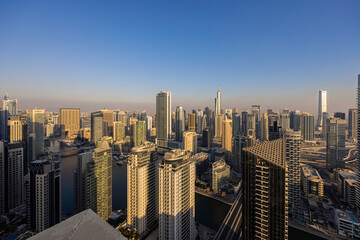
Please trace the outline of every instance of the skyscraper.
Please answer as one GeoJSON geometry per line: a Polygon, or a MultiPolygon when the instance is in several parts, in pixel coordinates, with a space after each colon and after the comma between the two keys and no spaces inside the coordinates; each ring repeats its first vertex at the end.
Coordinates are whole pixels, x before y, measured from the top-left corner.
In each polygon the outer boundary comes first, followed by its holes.
{"type": "Polygon", "coordinates": [[[189,113],[188,116],[188,130],[191,131],[195,131],[196,129],[196,114],[194,113],[189,113]]]}
{"type": "Polygon", "coordinates": [[[248,113],[249,115],[248,111],[243,111],[241,114],[241,133],[245,136],[247,136],[248,122],[248,113]]]}
{"type": "Polygon", "coordinates": [[[342,168],[346,165],[343,160],[345,156],[345,137],[346,121],[342,119],[337,118],[327,119],[326,128],[326,152],[327,150],[326,159],[326,164],[328,169],[338,168],[342,168]]]}
{"type": "Polygon", "coordinates": [[[353,140],[357,139],[357,124],[358,118],[357,109],[353,108],[355,109],[349,109],[348,122],[348,138],[353,140]]]}
{"type": "Polygon", "coordinates": [[[244,200],[243,204],[243,239],[288,239],[288,170],[286,162],[285,142],[282,138],[277,140],[266,142],[249,147],[243,149],[243,196],[244,200]]]}
{"type": "Polygon", "coordinates": [[[300,158],[301,136],[301,131],[294,131],[288,129],[283,132],[284,134],[283,138],[284,138],[286,152],[285,157],[288,168],[288,194],[289,206],[299,206],[301,199],[301,177],[300,158]]]}
{"type": "Polygon", "coordinates": [[[169,92],[162,91],[157,94],[156,99],[156,137],[158,146],[159,146],[167,148],[168,146],[168,141],[171,137],[171,93],[169,92]]]}
{"type": "Polygon", "coordinates": [[[119,121],[115,122],[114,121],[114,126],[113,137],[114,141],[120,141],[124,139],[125,137],[125,124],[119,121]]]}
{"type": "MultiPolygon", "coordinates": [[[[356,205],[359,210],[360,208],[360,163],[359,154],[357,154],[356,159],[356,183],[357,181],[356,188],[356,205]]],[[[357,121],[357,152],[360,153],[360,119],[358,116],[357,121]]],[[[360,73],[358,76],[357,99],[357,113],[360,113],[360,73]]]]}
{"type": "Polygon", "coordinates": [[[93,143],[94,144],[104,136],[103,127],[103,115],[101,111],[99,111],[97,112],[91,113],[91,143],[93,143]]]}
{"type": "Polygon", "coordinates": [[[248,114],[247,119],[247,136],[252,137],[255,139],[256,137],[256,114],[248,114]]]}
{"type": "Polygon", "coordinates": [[[7,122],[8,122],[8,139],[7,139],[10,143],[17,142],[21,142],[23,139],[23,133],[22,128],[23,128],[20,117],[18,116],[13,116],[9,118],[7,122]]]}
{"type": "Polygon", "coordinates": [[[19,206],[24,203],[24,189],[23,166],[23,156],[24,156],[22,144],[20,143],[9,143],[6,141],[0,141],[0,206],[0,214],[8,213],[12,209],[19,206]]]}
{"type": "Polygon", "coordinates": [[[302,113],[300,121],[300,128],[302,137],[304,141],[314,141],[315,139],[315,116],[308,113],[302,113]]]}
{"type": "Polygon", "coordinates": [[[77,167],[74,173],[74,198],[75,214],[89,208],[98,214],[102,218],[106,220],[111,216],[112,208],[112,151],[107,141],[103,141],[100,147],[96,148],[92,151],[79,154],[78,157],[77,167]]]}
{"type": "Polygon", "coordinates": [[[196,154],[197,152],[197,133],[193,131],[186,131],[184,132],[183,133],[183,149],[188,151],[192,154],[196,154]]]}
{"type": "Polygon", "coordinates": [[[232,151],[232,121],[226,117],[225,118],[223,121],[222,139],[222,148],[228,151],[232,151]]]}
{"type": "Polygon", "coordinates": [[[196,174],[194,161],[190,159],[190,153],[179,149],[175,149],[170,152],[165,153],[163,162],[160,164],[159,171],[159,240],[172,239],[177,240],[184,239],[195,240],[195,182],[196,174]]]}
{"type": "Polygon", "coordinates": [[[217,92],[217,97],[215,99],[215,115],[222,114],[221,111],[221,91],[219,87],[219,90],[217,92]]]}
{"type": "Polygon", "coordinates": [[[142,142],[145,142],[146,140],[146,130],[145,121],[137,121],[135,125],[135,129],[134,142],[135,145],[133,146],[138,146],[142,144],[142,142]]]}
{"type": "Polygon", "coordinates": [[[128,227],[135,229],[139,235],[150,229],[157,224],[158,216],[158,208],[159,200],[158,189],[159,191],[158,172],[159,160],[157,155],[155,143],[146,142],[141,145],[133,148],[130,155],[127,166],[127,221],[128,227]]]}
{"type": "Polygon", "coordinates": [[[212,134],[212,130],[211,132],[210,128],[206,128],[203,130],[202,139],[202,147],[209,148],[213,147],[212,146],[212,138],[213,140],[212,134]]]}
{"type": "Polygon", "coordinates": [[[60,123],[61,137],[64,138],[74,139],[74,138],[78,137],[80,128],[80,109],[78,108],[60,108],[60,123]]]}
{"type": "Polygon", "coordinates": [[[30,110],[26,110],[26,111],[28,118],[28,129],[29,137],[28,135],[29,140],[28,141],[29,161],[36,159],[36,156],[42,154],[44,151],[44,132],[45,114],[45,110],[43,109],[34,109],[30,110]]]}
{"type": "Polygon", "coordinates": [[[28,221],[30,227],[33,231],[40,232],[60,222],[61,220],[61,177],[60,162],[52,162],[48,160],[35,160],[29,163],[29,179],[27,187],[27,199],[28,221]]]}
{"type": "Polygon", "coordinates": [[[185,114],[184,110],[182,106],[178,106],[176,109],[175,122],[175,135],[176,141],[182,141],[183,132],[185,131],[185,114]]]}
{"type": "Polygon", "coordinates": [[[302,113],[298,110],[290,112],[290,129],[292,129],[296,131],[299,131],[300,129],[300,119],[302,115],[302,113]]]}
{"type": "Polygon", "coordinates": [[[323,90],[319,90],[319,95],[318,112],[317,126],[321,131],[321,129],[323,126],[324,121],[323,118],[323,112],[327,112],[327,92],[323,90]]]}
{"type": "Polygon", "coordinates": [[[261,110],[260,105],[252,105],[251,111],[252,109],[252,114],[255,114],[255,132],[256,138],[260,138],[261,136],[261,127],[260,129],[261,123],[260,124],[261,120],[261,110]]]}
{"type": "Polygon", "coordinates": [[[215,116],[215,136],[213,137],[217,138],[221,138],[222,136],[223,126],[223,122],[224,116],[221,114],[215,116]]]}
{"type": "Polygon", "coordinates": [[[2,105],[3,109],[7,110],[8,111],[8,115],[9,117],[18,115],[17,99],[10,99],[7,93],[6,93],[3,102],[2,100],[2,105]]]}
{"type": "Polygon", "coordinates": [[[287,112],[282,112],[280,115],[280,125],[282,128],[283,129],[290,129],[290,114],[287,112]]]}
{"type": "Polygon", "coordinates": [[[268,115],[265,113],[263,113],[261,121],[261,141],[268,141],[269,139],[269,130],[268,115]]]}
{"type": "Polygon", "coordinates": [[[233,112],[232,117],[232,127],[233,131],[232,134],[235,135],[236,133],[240,133],[241,131],[241,123],[240,114],[239,116],[238,112],[233,112]]]}

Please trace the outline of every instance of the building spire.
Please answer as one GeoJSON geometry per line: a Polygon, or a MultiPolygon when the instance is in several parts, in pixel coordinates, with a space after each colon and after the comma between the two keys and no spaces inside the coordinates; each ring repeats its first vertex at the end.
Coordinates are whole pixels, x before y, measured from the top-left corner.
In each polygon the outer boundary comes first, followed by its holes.
{"type": "Polygon", "coordinates": [[[4,98],[4,100],[9,100],[9,97],[7,92],[6,91],[4,98]]]}

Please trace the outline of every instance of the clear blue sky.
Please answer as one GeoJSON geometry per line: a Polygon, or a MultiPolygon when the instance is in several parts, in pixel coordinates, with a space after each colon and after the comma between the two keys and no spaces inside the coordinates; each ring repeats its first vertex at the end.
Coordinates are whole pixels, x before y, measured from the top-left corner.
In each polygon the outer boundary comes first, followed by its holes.
{"type": "Polygon", "coordinates": [[[9,93],[10,97],[18,97],[21,108],[44,107],[53,110],[65,106],[80,106],[85,112],[104,107],[153,111],[155,106],[155,93],[161,90],[171,91],[173,95],[173,105],[183,105],[188,109],[209,106],[213,108],[214,98],[220,82],[223,93],[223,108],[236,106],[240,109],[249,108],[251,104],[261,104],[265,110],[269,106],[276,110],[286,107],[292,109],[296,108],[315,113],[317,106],[317,91],[322,88],[328,91],[329,111],[345,111],[355,105],[357,75],[360,71],[360,1],[319,0],[279,1],[88,1],[13,1],[1,0],[0,8],[0,94],[9,93]]]}

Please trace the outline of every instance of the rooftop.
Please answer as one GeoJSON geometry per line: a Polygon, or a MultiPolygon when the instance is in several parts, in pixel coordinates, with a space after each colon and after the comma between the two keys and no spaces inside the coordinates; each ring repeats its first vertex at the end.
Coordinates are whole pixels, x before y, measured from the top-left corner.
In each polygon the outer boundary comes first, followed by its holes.
{"type": "Polygon", "coordinates": [[[110,239],[110,240],[114,239],[127,240],[120,232],[116,230],[105,221],[99,216],[91,210],[89,209],[77,214],[58,224],[37,234],[28,240],[40,240],[44,239],[59,240],[87,240],[110,239]]]}

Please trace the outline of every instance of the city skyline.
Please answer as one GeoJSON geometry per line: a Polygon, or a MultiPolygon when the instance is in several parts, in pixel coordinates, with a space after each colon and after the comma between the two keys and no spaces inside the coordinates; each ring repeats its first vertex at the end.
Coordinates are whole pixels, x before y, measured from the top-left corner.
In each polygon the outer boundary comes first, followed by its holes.
{"type": "Polygon", "coordinates": [[[111,108],[115,105],[126,106],[130,109],[148,109],[153,112],[152,95],[162,90],[170,91],[174,94],[173,104],[195,109],[213,105],[214,93],[220,83],[222,87],[224,108],[237,107],[241,110],[252,104],[266,105],[270,101],[272,109],[285,108],[302,108],[315,115],[318,89],[327,89],[329,111],[337,111],[354,107],[355,92],[353,79],[360,62],[359,32],[358,28],[359,16],[356,11],[360,3],[356,1],[338,2],[302,1],[287,3],[278,1],[257,3],[241,2],[203,4],[199,3],[123,3],[111,2],[107,4],[87,3],[69,3],[67,8],[58,3],[34,2],[1,2],[0,32],[3,36],[0,41],[0,79],[3,91],[8,91],[10,96],[18,98],[22,110],[33,106],[44,107],[51,110],[75,104],[86,111],[94,111],[104,107],[111,108]],[[16,82],[24,87],[19,88],[16,82]]]}

